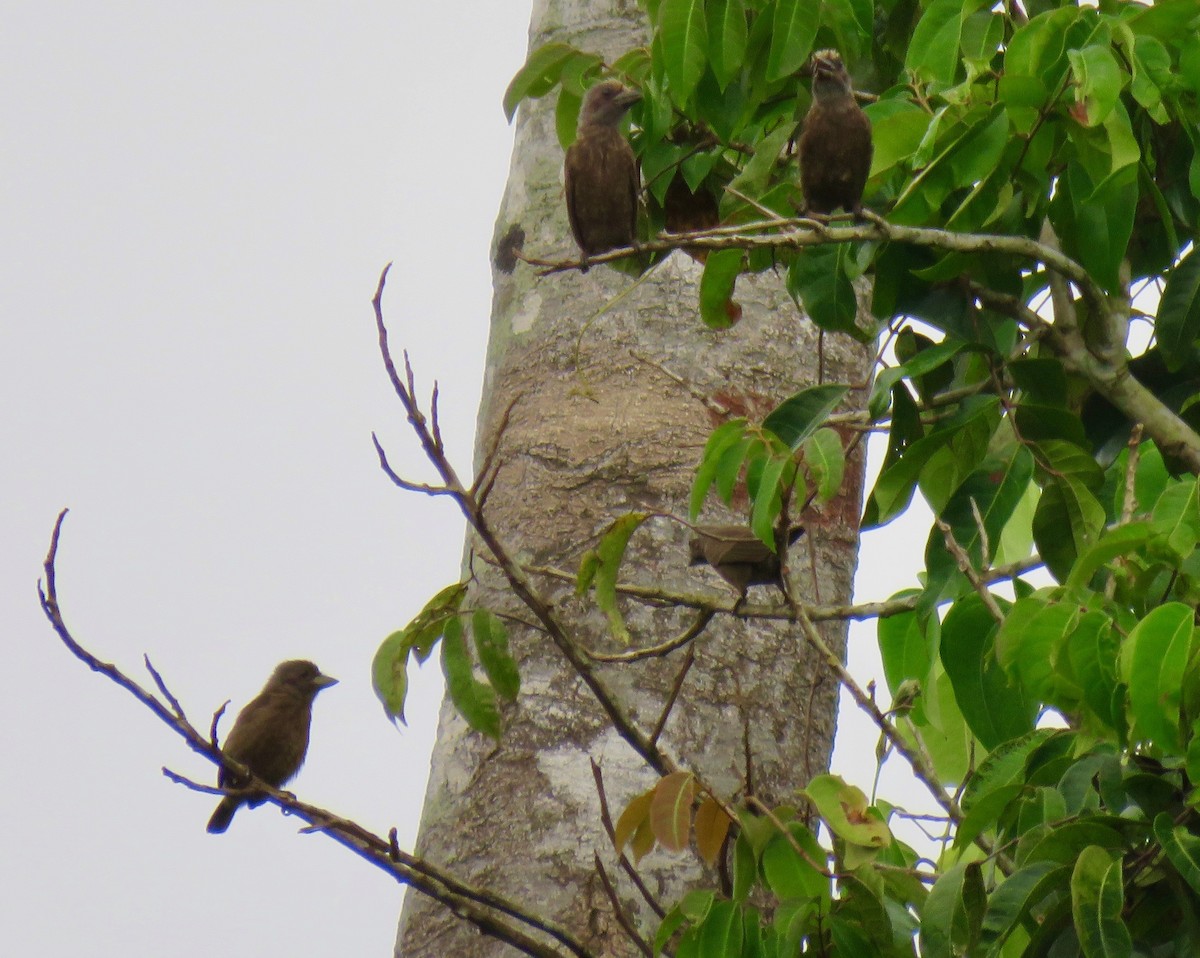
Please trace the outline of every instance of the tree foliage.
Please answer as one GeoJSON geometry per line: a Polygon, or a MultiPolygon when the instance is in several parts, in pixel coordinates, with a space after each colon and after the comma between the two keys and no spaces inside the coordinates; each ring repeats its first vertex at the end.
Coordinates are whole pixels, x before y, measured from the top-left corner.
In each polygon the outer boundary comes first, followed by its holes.
{"type": "MultiPolygon", "coordinates": [[[[600,76],[614,75],[643,90],[630,135],[643,168],[646,248],[707,250],[697,320],[722,327],[736,321],[736,278],[770,269],[823,333],[880,341],[881,360],[865,411],[844,410],[849,384],[819,383],[791,397],[761,422],[733,419],[714,430],[698,468],[690,511],[745,484],[754,532],[774,546],[781,523],[839,492],[849,428],[886,430],[886,461],[864,508],[863,528],[883,526],[907,509],[918,491],[934,513],[918,586],[885,603],[877,631],[892,708],[874,712],[882,732],[877,759],[899,754],[931,791],[945,818],[936,854],[926,858],[892,834],[897,808],[828,774],[797,784],[795,807],[734,807],[686,770],[672,771],[623,810],[614,840],[636,860],[656,845],[730,862],[727,886],[689,892],[646,937],[678,956],[880,955],[1163,955],[1200,953],[1200,640],[1196,611],[1200,598],[1200,439],[1190,425],[1200,421],[1200,262],[1194,249],[1200,210],[1200,9],[1194,0],[1102,0],[1095,8],[1066,0],[642,0],[651,41],[611,62],[559,42],[534,50],[504,96],[510,118],[524,98],[556,95],[559,140],[570,143],[584,91],[600,76]],[[876,148],[864,204],[882,218],[865,223],[798,218],[794,142],[811,98],[803,71],[814,49],[837,47],[866,98],[876,148]],[[720,228],[663,238],[682,201],[715,207],[720,228]]],[[[518,679],[497,616],[467,607],[455,586],[380,647],[374,679],[389,715],[402,717],[405,662],[440,647],[452,699],[475,729],[500,736],[495,697],[518,695],[518,679]]],[[[623,642],[618,575],[626,544],[645,515],[618,517],[583,564],[578,587],[591,590],[623,642]]]]}

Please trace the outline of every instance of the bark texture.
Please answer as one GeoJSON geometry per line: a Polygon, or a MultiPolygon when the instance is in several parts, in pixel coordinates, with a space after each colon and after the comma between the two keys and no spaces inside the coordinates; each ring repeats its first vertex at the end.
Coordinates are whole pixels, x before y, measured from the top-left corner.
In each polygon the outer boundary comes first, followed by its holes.
{"type": "MultiPolygon", "coordinates": [[[[502,539],[523,562],[577,570],[580,557],[610,520],[633,509],[686,514],[688,493],[704,442],[719,419],[703,400],[708,396],[738,414],[761,416],[786,396],[819,380],[819,352],[825,381],[864,382],[870,354],[844,337],[828,337],[819,351],[816,331],[784,293],[782,278],[769,273],[737,285],[744,318],[729,331],[706,330],[696,310],[700,265],[678,252],[630,292],[631,280],[605,267],[538,279],[529,267],[497,271],[479,445],[489,443],[503,409],[518,396],[500,446],[502,466],[486,512],[502,539]]],[[[417,851],[476,885],[490,887],[571,927],[599,955],[634,955],[593,870],[594,851],[611,866],[615,856],[602,830],[588,758],[601,763],[614,818],[632,796],[652,786],[655,776],[610,726],[594,699],[544,633],[511,629],[522,677],[521,696],[505,714],[504,739],[499,746],[468,730],[448,703],[443,706],[417,851]]],[[[772,803],[792,799],[797,788],[827,767],[835,724],[837,683],[806,649],[796,627],[751,625],[718,615],[696,642],[696,659],[661,739],[669,753],[732,799],[745,791],[748,763],[755,793],[772,803]]],[[[510,177],[497,225],[497,248],[518,227],[534,255],[572,255],[551,99],[521,105],[510,177]]],[[[819,513],[803,516],[808,532],[791,551],[792,578],[804,600],[848,601],[856,559],[862,470],[857,456],[848,468],[844,495],[819,513]]],[[[563,40],[612,58],[641,39],[641,11],[632,0],[535,0],[530,45],[563,40]]],[[[688,528],[658,518],[644,525],[630,544],[622,579],[729,595],[729,587],[709,568],[689,568],[688,528]]],[[[402,911],[395,954],[411,958],[515,954],[509,947],[482,937],[436,902],[410,893],[402,911]]],[[[654,727],[683,659],[680,651],[667,658],[605,668],[604,677],[643,729],[654,727]]],[[[668,907],[694,881],[717,884],[693,855],[655,852],[643,860],[641,871],[668,907]]],[[[563,583],[537,581],[580,640],[593,649],[613,650],[603,615],[563,583]]],[[[692,614],[629,604],[624,608],[635,643],[651,644],[683,631],[692,614]]],[[[521,609],[492,568],[476,558],[475,601],[521,614],[521,609]]],[[[652,918],[621,876],[619,893],[650,936],[652,918]]],[[[745,522],[745,514],[712,508],[705,521],[745,522]]],[[[833,648],[844,649],[844,628],[822,629],[833,648]]]]}

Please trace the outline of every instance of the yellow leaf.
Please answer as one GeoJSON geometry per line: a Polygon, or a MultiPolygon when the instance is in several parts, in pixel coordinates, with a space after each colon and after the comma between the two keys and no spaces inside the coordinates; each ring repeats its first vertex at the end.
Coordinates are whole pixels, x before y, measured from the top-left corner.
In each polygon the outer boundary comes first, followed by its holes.
{"type": "Polygon", "coordinates": [[[616,848],[619,853],[647,819],[649,815],[651,803],[653,796],[653,789],[633,798],[621,814],[615,826],[614,833],[616,848]]]}
{"type": "Polygon", "coordinates": [[[731,822],[727,814],[712,796],[706,796],[696,813],[694,823],[697,849],[702,859],[710,866],[715,865],[729,830],[731,822]]]}

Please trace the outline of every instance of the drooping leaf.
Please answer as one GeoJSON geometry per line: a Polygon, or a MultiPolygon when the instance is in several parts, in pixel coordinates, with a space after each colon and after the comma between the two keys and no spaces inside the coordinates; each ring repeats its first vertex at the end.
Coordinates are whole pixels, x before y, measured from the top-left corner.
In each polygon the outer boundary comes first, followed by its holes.
{"type": "Polygon", "coordinates": [[[776,0],[771,32],[771,42],[767,60],[766,77],[769,82],[779,80],[796,72],[808,59],[820,20],[821,8],[820,0],[776,0]]]}
{"type": "Polygon", "coordinates": [[[663,0],[659,9],[659,36],[661,40],[663,60],[672,98],[679,107],[686,107],[707,64],[708,42],[704,0],[663,0]]]}
{"type": "Polygon", "coordinates": [[[471,728],[496,740],[500,739],[500,719],[495,693],[491,686],[477,680],[474,675],[472,661],[464,638],[462,620],[456,617],[448,621],[441,641],[441,662],[446,684],[446,693],[457,710],[471,728]]]}
{"type": "Polygon", "coordinates": [[[649,819],[650,809],[655,790],[651,789],[632,798],[622,812],[614,826],[614,836],[616,849],[619,853],[633,837],[639,827],[649,819]]]}
{"type": "Polygon", "coordinates": [[[507,630],[499,617],[485,609],[477,609],[472,615],[472,631],[480,663],[491,685],[501,697],[514,701],[519,693],[520,681],[519,670],[509,650],[507,630]]]}
{"type": "Polygon", "coordinates": [[[1169,602],[1154,609],[1138,623],[1123,643],[1120,662],[1122,679],[1129,687],[1130,707],[1134,722],[1133,729],[1138,738],[1152,742],[1177,755],[1180,748],[1180,705],[1182,693],[1182,677],[1195,640],[1194,610],[1181,602],[1169,602]]]}
{"type": "Polygon", "coordinates": [[[959,863],[943,872],[934,885],[922,908],[920,940],[922,957],[930,958],[955,958],[973,953],[981,934],[987,900],[979,863],[959,863]]]}
{"type": "Polygon", "coordinates": [[[697,849],[702,859],[710,866],[715,865],[731,826],[731,821],[719,803],[710,795],[706,795],[697,810],[694,821],[697,849]]]}
{"type": "Polygon", "coordinates": [[[1089,845],[1080,855],[1075,864],[1071,879],[1072,912],[1076,931],[1086,958],[1128,958],[1132,953],[1132,939],[1121,915],[1124,902],[1121,859],[1098,847],[1089,845]]]}
{"type": "Polygon", "coordinates": [[[532,52],[524,65],[513,78],[504,94],[503,105],[506,119],[511,122],[519,104],[523,99],[544,96],[559,80],[562,67],[580,52],[569,44],[554,42],[542,46],[532,52]]]}
{"type": "Polygon", "coordinates": [[[597,604],[608,618],[611,635],[621,643],[628,644],[630,637],[618,604],[616,587],[620,568],[629,540],[638,527],[649,517],[647,513],[634,512],[620,517],[608,527],[594,551],[597,562],[593,579],[597,604]]]}
{"type": "Polygon", "coordinates": [[[722,91],[743,67],[748,36],[746,14],[742,0],[712,0],[707,5],[709,49],[709,61],[719,87],[722,91]]]}
{"type": "Polygon", "coordinates": [[[740,308],[732,298],[736,282],[743,265],[744,256],[743,251],[735,249],[710,251],[705,263],[701,279],[699,296],[701,316],[707,326],[714,329],[725,329],[735,324],[740,317],[740,308]]]}
{"type": "Polygon", "coordinates": [[[710,487],[716,478],[721,459],[725,452],[739,443],[743,438],[746,426],[746,419],[737,418],[723,424],[713,431],[708,438],[694,482],[689,500],[689,518],[694,521],[699,514],[710,487]]]}

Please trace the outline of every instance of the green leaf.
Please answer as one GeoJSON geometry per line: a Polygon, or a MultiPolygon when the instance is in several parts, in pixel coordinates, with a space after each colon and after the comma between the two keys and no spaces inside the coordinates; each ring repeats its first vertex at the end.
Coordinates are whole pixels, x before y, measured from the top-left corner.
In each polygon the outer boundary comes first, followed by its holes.
{"type": "Polygon", "coordinates": [[[780,487],[785,469],[790,463],[790,459],[775,454],[768,458],[762,468],[760,479],[754,492],[750,524],[752,530],[761,541],[774,548],[774,526],[782,506],[782,491],[780,487]]]}
{"type": "Polygon", "coordinates": [[[1067,652],[1069,665],[1083,691],[1083,699],[1095,715],[1111,728],[1123,734],[1125,725],[1123,713],[1114,707],[1114,703],[1124,698],[1118,695],[1117,665],[1120,641],[1109,618],[1101,611],[1091,611],[1082,615],[1067,640],[1067,652]]]}
{"type": "Polygon", "coordinates": [[[1155,817],[1153,825],[1155,836],[1171,863],[1196,894],[1200,894],[1200,838],[1193,834],[1185,826],[1175,826],[1170,816],[1164,812],[1155,817]]]}
{"type": "Polygon", "coordinates": [[[724,454],[742,441],[747,423],[745,419],[737,418],[723,424],[715,429],[709,436],[692,489],[689,501],[689,517],[694,521],[698,516],[706,498],[709,489],[716,478],[724,454]]]}
{"type": "Polygon", "coordinates": [[[376,695],[380,700],[388,717],[398,719],[402,724],[406,724],[404,709],[407,690],[407,665],[411,644],[406,629],[389,634],[377,651],[372,662],[372,682],[376,695]]]}
{"type": "Polygon", "coordinates": [[[817,869],[825,866],[827,854],[820,846],[812,832],[802,824],[794,822],[787,825],[790,837],[777,832],[762,851],[762,871],[767,886],[779,901],[794,900],[818,900],[827,906],[831,898],[830,880],[817,869]],[[803,855],[797,852],[793,842],[801,848],[803,855]]]}
{"type": "Polygon", "coordinates": [[[1083,850],[1076,862],[1071,879],[1072,912],[1076,931],[1086,958],[1128,958],[1132,953],[1132,940],[1121,916],[1124,900],[1121,862],[1119,857],[1115,859],[1103,849],[1093,845],[1083,850]]]}
{"type": "MultiPolygon", "coordinates": [[[[903,612],[895,615],[879,618],[877,626],[878,643],[887,685],[890,693],[894,696],[902,683],[909,679],[923,681],[927,678],[936,650],[936,645],[915,612],[903,612]]],[[[889,601],[910,597],[916,594],[915,590],[906,590],[890,596],[889,601]]]]}
{"type": "Polygon", "coordinates": [[[1154,531],[1165,537],[1165,544],[1181,559],[1191,555],[1200,540],[1200,498],[1195,480],[1188,480],[1171,483],[1161,494],[1152,511],[1152,523],[1154,531]]]}
{"type": "Polygon", "coordinates": [[[653,942],[653,955],[657,956],[661,953],[674,934],[683,924],[686,919],[680,906],[675,906],[663,918],[655,934],[653,942]]]}
{"type": "MultiPolygon", "coordinates": [[[[1051,220],[1063,241],[1064,251],[1078,260],[1104,288],[1114,291],[1120,288],[1120,265],[1126,254],[1133,226],[1138,197],[1136,164],[1121,167],[1094,186],[1081,166],[1076,163],[1069,166],[1065,177],[1059,177],[1056,194],[1050,208],[1051,220]]],[[[1122,108],[1118,105],[1111,117],[1124,117],[1122,108]]],[[[1116,150],[1110,150],[1108,154],[1116,158],[1116,150]]]]}
{"type": "Polygon", "coordinates": [[[1172,754],[1178,754],[1181,748],[1180,731],[1180,705],[1182,693],[1182,680],[1194,640],[1194,610],[1181,602],[1169,602],[1154,609],[1134,627],[1122,646],[1120,663],[1122,677],[1129,688],[1130,707],[1134,721],[1134,732],[1138,738],[1152,742],[1172,754]]]}
{"type": "Polygon", "coordinates": [[[882,848],[890,844],[892,837],[888,826],[870,806],[864,793],[856,787],[845,782],[839,775],[823,774],[814,777],[802,791],[817,809],[822,819],[833,833],[847,842],[870,848],[882,848]]]}
{"type": "Polygon", "coordinates": [[[659,36],[661,40],[664,65],[672,99],[681,108],[686,107],[704,71],[707,61],[708,40],[704,4],[703,0],[662,0],[659,12],[659,36]]]}
{"type": "Polygon", "coordinates": [[[1162,354],[1170,371],[1178,371],[1192,354],[1195,343],[1200,336],[1200,253],[1194,248],[1168,272],[1155,323],[1155,332],[1162,349],[1162,354]]]}
{"type": "Polygon", "coordinates": [[[889,521],[907,507],[919,476],[927,470],[935,456],[949,446],[958,449],[957,459],[970,461],[971,457],[966,450],[976,445],[985,446],[994,430],[998,419],[998,401],[993,397],[981,397],[978,401],[964,403],[959,414],[952,421],[936,431],[908,445],[899,459],[882,471],[868,500],[862,521],[863,529],[874,528],[889,521]]]}
{"type": "Polygon", "coordinates": [[[1105,530],[1096,545],[1084,551],[1075,562],[1064,585],[1072,594],[1080,595],[1097,571],[1105,567],[1116,558],[1134,553],[1146,546],[1156,536],[1153,528],[1149,522],[1135,522],[1105,530]]]}
{"type": "Polygon", "coordinates": [[[509,648],[507,631],[501,619],[487,609],[476,609],[472,618],[472,631],[479,660],[489,681],[498,694],[507,700],[514,700],[520,692],[520,675],[515,661],[512,657],[509,648]]]}
{"type": "Polygon", "coordinates": [[[441,644],[441,664],[446,683],[446,693],[459,713],[473,730],[483,733],[496,740],[500,739],[500,719],[493,688],[475,679],[471,660],[463,634],[463,626],[460,619],[454,618],[447,622],[441,644]]]}
{"type": "MultiPolygon", "coordinates": [[[[941,511],[939,518],[949,525],[954,539],[971,559],[974,568],[983,568],[990,564],[1004,528],[1029,486],[1033,473],[1033,457],[1024,446],[1013,445],[1008,461],[987,463],[967,476],[941,511]],[[984,555],[985,536],[988,549],[984,555]]],[[[957,560],[950,552],[943,532],[936,526],[931,529],[925,553],[927,569],[927,593],[930,602],[940,601],[947,593],[946,584],[962,579],[957,560]]]]}
{"type": "Polygon", "coordinates": [[[786,283],[788,291],[802,305],[805,312],[814,323],[823,330],[860,335],[854,323],[857,315],[857,298],[848,271],[848,260],[853,259],[850,244],[840,243],[804,249],[794,256],[788,271],[786,283]]]}
{"type": "Polygon", "coordinates": [[[616,585],[620,568],[628,542],[634,531],[648,518],[648,514],[635,512],[619,517],[606,530],[595,551],[600,561],[594,579],[597,604],[608,618],[610,631],[614,638],[623,644],[628,644],[630,637],[617,601],[616,585]]]}
{"type": "Polygon", "coordinates": [[[1040,861],[1024,866],[1001,883],[991,895],[983,921],[981,943],[990,948],[989,954],[996,955],[999,947],[1028,916],[1036,912],[1048,896],[1060,894],[1068,881],[1070,868],[1046,861],[1040,861]]]}
{"type": "Polygon", "coordinates": [[[909,45],[905,66],[924,80],[936,82],[947,86],[953,83],[958,67],[963,17],[968,11],[968,4],[961,0],[933,0],[925,9],[913,32],[909,45]]]}
{"type": "Polygon", "coordinates": [[[405,628],[388,636],[377,651],[372,664],[372,681],[375,692],[390,719],[398,719],[405,724],[404,707],[407,689],[407,671],[408,657],[413,653],[420,663],[427,659],[435,642],[441,638],[447,621],[456,618],[466,592],[466,583],[458,582],[440,591],[405,628]]]}
{"type": "Polygon", "coordinates": [[[741,315],[732,298],[735,285],[743,266],[744,254],[741,249],[711,250],[704,265],[699,294],[701,317],[707,326],[714,329],[724,329],[733,325],[741,315]]]}
{"type": "Polygon", "coordinates": [[[506,118],[510,123],[520,102],[526,98],[535,98],[545,95],[558,82],[563,67],[580,52],[568,44],[555,42],[543,45],[530,54],[525,64],[512,79],[503,97],[503,106],[506,118]]]}
{"type": "Polygon", "coordinates": [[[934,885],[921,910],[920,942],[922,958],[952,958],[972,954],[980,937],[987,899],[979,863],[959,863],[943,872],[934,885]]]}
{"type": "Polygon", "coordinates": [[[738,905],[730,901],[716,901],[712,906],[707,916],[699,928],[698,958],[723,958],[740,955],[743,941],[743,927],[741,911],[738,905]]]}
{"type": "Polygon", "coordinates": [[[839,435],[832,429],[826,427],[819,429],[802,443],[804,458],[810,476],[816,483],[816,502],[825,503],[833,499],[841,489],[845,468],[845,456],[839,435]]]}
{"type": "Polygon", "coordinates": [[[783,444],[794,451],[821,428],[828,417],[849,391],[849,387],[835,384],[825,384],[806,388],[784,400],[763,420],[763,427],[778,437],[783,444]]]}
{"type": "Polygon", "coordinates": [[[1015,630],[1008,628],[1014,616],[1010,613],[996,638],[997,658],[1020,682],[1031,698],[1065,709],[1073,709],[1081,692],[1075,684],[1064,677],[1059,658],[1079,614],[1078,606],[1072,603],[1053,603],[1040,609],[1015,630]]]}
{"type": "Polygon", "coordinates": [[[771,43],[767,59],[766,78],[770,83],[794,74],[806,61],[812,48],[821,14],[821,0],[776,0],[771,33],[771,43]]]}
{"type": "Polygon", "coordinates": [[[1067,580],[1078,555],[1087,552],[1095,542],[1105,522],[1105,511],[1093,494],[1080,482],[1069,477],[1055,477],[1045,485],[1033,519],[1033,534],[1041,556],[1052,574],[1060,581],[1067,580]]]}
{"type": "Polygon", "coordinates": [[[913,155],[927,132],[930,124],[930,115],[914,104],[887,100],[868,105],[864,110],[871,122],[872,140],[874,148],[870,173],[871,178],[894,168],[913,155]]]}
{"type": "MultiPolygon", "coordinates": [[[[1023,689],[1010,681],[994,655],[994,637],[997,625],[977,594],[971,593],[953,604],[943,621],[940,648],[941,659],[954,688],[955,699],[971,729],[986,749],[992,749],[1004,741],[1023,735],[1032,729],[1036,711],[1036,703],[1026,697],[1023,689]]],[[[1002,609],[1007,603],[997,597],[1002,609]]]]}
{"type": "Polygon", "coordinates": [[[792,122],[781,122],[777,127],[757,142],[753,156],[748,160],[742,170],[729,184],[729,189],[721,203],[721,213],[723,217],[743,202],[735,198],[733,191],[752,197],[760,197],[765,192],[773,171],[783,149],[796,130],[796,124],[792,122]]]}
{"type": "Polygon", "coordinates": [[[1085,104],[1088,127],[1099,125],[1108,115],[1115,106],[1123,85],[1122,72],[1109,46],[1090,45],[1078,50],[1068,50],[1067,54],[1075,80],[1076,101],[1085,104]]]}
{"type": "Polygon", "coordinates": [[[582,105],[582,96],[571,93],[564,89],[560,91],[555,108],[555,126],[557,139],[560,145],[564,150],[576,140],[579,116],[582,105]]]}
{"type": "Polygon", "coordinates": [[[709,49],[709,61],[719,87],[722,91],[743,67],[748,33],[745,9],[741,0],[710,0],[707,6],[709,49]]]}

